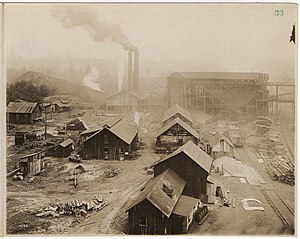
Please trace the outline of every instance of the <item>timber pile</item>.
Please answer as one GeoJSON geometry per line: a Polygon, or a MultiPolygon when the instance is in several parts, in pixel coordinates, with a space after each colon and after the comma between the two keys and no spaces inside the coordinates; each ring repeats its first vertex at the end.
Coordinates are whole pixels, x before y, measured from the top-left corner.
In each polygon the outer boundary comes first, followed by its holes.
{"type": "Polygon", "coordinates": [[[88,201],[80,201],[77,199],[71,200],[71,201],[64,204],[58,203],[44,209],[39,209],[37,214],[35,215],[38,217],[44,217],[48,216],[57,217],[64,215],[75,215],[77,219],[78,216],[83,216],[87,217],[91,214],[88,213],[94,211],[99,211],[109,204],[105,201],[103,201],[102,195],[97,196],[95,195],[92,200],[88,201]]]}
{"type": "Polygon", "coordinates": [[[272,179],[272,180],[276,181],[280,181],[280,182],[292,185],[292,186],[295,185],[295,176],[294,171],[295,173],[294,166],[294,165],[284,157],[280,156],[275,156],[272,161],[269,160],[266,164],[266,168],[268,173],[272,179]]]}
{"type": "Polygon", "coordinates": [[[270,119],[266,117],[260,116],[259,116],[255,122],[254,122],[256,127],[255,130],[256,135],[261,136],[262,136],[268,132],[270,131],[272,124],[273,126],[273,121],[270,119]]]}
{"type": "Polygon", "coordinates": [[[279,132],[271,131],[266,134],[265,134],[264,138],[260,141],[256,147],[257,150],[267,156],[272,158],[276,156],[276,155],[280,155],[284,156],[286,154],[286,150],[284,146],[279,132]]]}

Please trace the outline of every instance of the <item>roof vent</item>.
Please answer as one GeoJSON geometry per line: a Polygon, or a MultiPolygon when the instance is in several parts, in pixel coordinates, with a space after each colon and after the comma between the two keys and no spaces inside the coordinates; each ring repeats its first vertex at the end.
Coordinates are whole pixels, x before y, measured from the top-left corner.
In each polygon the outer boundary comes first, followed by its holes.
{"type": "Polygon", "coordinates": [[[169,187],[165,184],[163,184],[163,189],[162,190],[171,198],[172,198],[174,193],[174,189],[169,187]]]}

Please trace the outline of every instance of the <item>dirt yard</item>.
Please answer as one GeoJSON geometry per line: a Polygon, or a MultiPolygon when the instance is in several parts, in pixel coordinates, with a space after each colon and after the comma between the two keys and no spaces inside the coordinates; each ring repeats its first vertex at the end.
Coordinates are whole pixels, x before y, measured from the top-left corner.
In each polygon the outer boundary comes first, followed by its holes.
{"type": "MultiPolygon", "coordinates": [[[[80,164],[71,162],[66,158],[45,157],[46,169],[34,178],[32,182],[27,178],[21,181],[14,181],[11,177],[7,179],[7,234],[52,234],[75,235],[117,234],[122,235],[127,233],[127,218],[126,207],[137,194],[146,181],[154,176],[147,174],[147,168],[151,166],[154,161],[158,160],[162,156],[153,153],[154,137],[161,126],[162,111],[155,112],[144,112],[124,114],[121,116],[131,122],[138,121],[139,137],[144,145],[139,151],[140,156],[136,160],[120,161],[85,160],[80,163],[84,170],[79,176],[77,188],[74,184],[73,175],[74,169],[80,164]],[[95,195],[102,195],[107,206],[99,211],[90,211],[88,215],[76,217],[72,215],[68,215],[40,217],[36,216],[41,210],[56,204],[63,204],[76,199],[80,201],[90,201],[95,195]]],[[[205,221],[200,225],[193,223],[189,231],[189,235],[282,235],[291,234],[291,230],[284,226],[263,194],[261,189],[270,187],[275,189],[290,207],[294,208],[294,187],[271,180],[263,166],[250,156],[240,159],[246,164],[256,169],[267,183],[259,186],[242,183],[238,178],[221,176],[215,172],[214,176],[224,184],[225,188],[229,190],[229,197],[236,199],[236,208],[209,204],[209,214],[205,221]],[[240,200],[244,198],[254,198],[260,200],[265,211],[245,211],[240,200]]],[[[14,138],[12,133],[7,136],[7,171],[12,170],[17,162],[19,155],[31,152],[23,148],[14,146],[14,138]]],[[[91,111],[86,111],[85,115],[82,117],[91,128],[111,118],[91,111]]],[[[243,150],[254,152],[253,145],[259,141],[258,137],[252,135],[253,128],[251,124],[241,126],[246,134],[247,144],[243,150]]],[[[58,114],[50,116],[55,122],[48,128],[55,131],[56,126],[65,124],[67,114],[63,116],[58,114]]],[[[79,132],[69,132],[73,138],[78,137],[79,132]]],[[[39,125],[38,129],[43,131],[43,125],[39,125]]]]}

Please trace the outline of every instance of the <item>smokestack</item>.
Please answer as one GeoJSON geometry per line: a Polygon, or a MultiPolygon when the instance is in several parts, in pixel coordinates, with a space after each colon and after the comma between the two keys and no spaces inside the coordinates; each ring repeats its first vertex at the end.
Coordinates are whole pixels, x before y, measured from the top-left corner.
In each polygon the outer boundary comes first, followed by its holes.
{"type": "Polygon", "coordinates": [[[129,49],[128,56],[128,89],[130,92],[133,88],[133,75],[132,62],[133,52],[130,50],[129,49]]]}
{"type": "Polygon", "coordinates": [[[137,48],[135,48],[134,51],[134,63],[133,80],[133,88],[136,92],[139,88],[139,52],[137,48]]]}

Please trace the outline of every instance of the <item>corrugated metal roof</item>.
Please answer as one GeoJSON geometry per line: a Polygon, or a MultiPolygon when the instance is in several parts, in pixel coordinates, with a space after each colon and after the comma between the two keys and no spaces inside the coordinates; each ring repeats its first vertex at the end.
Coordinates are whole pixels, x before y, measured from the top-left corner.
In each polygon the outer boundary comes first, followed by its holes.
{"type": "Polygon", "coordinates": [[[167,78],[171,79],[175,78],[196,79],[226,79],[247,80],[257,80],[265,78],[265,79],[269,79],[269,78],[268,74],[251,72],[174,72],[167,78]]]}
{"type": "Polygon", "coordinates": [[[184,117],[185,118],[192,123],[193,123],[193,120],[191,115],[190,112],[185,109],[179,105],[177,104],[175,104],[164,112],[163,117],[163,122],[164,122],[178,113],[184,117]]]}
{"type": "Polygon", "coordinates": [[[156,137],[160,136],[162,134],[172,127],[176,124],[178,124],[185,129],[185,130],[198,139],[199,139],[199,137],[198,132],[186,123],[179,118],[176,118],[162,128],[160,130],[157,134],[156,137]]]}
{"type": "Polygon", "coordinates": [[[230,146],[234,147],[234,146],[230,139],[229,139],[225,136],[223,134],[217,133],[217,134],[209,138],[208,140],[211,147],[215,146],[216,144],[223,140],[229,144],[230,146]]]}
{"type": "Polygon", "coordinates": [[[74,142],[73,141],[72,139],[68,139],[64,141],[60,144],[60,146],[65,147],[66,147],[74,142]]]}
{"type": "Polygon", "coordinates": [[[195,144],[191,141],[188,141],[187,143],[182,146],[172,153],[167,156],[167,157],[157,161],[152,165],[156,165],[177,155],[181,153],[184,153],[207,172],[209,173],[211,168],[212,162],[212,158],[205,152],[201,149],[195,144]]]}
{"type": "Polygon", "coordinates": [[[154,178],[150,179],[145,186],[143,190],[138,196],[126,210],[127,211],[139,203],[146,199],[147,200],[167,217],[170,217],[181,195],[184,188],[186,182],[173,171],[171,169],[167,169],[162,173],[154,178]],[[163,185],[165,185],[169,188],[174,190],[172,197],[168,196],[163,190],[163,185]]]}
{"type": "Polygon", "coordinates": [[[132,125],[121,120],[122,121],[118,121],[113,127],[109,128],[110,127],[105,127],[95,133],[85,140],[85,142],[91,139],[105,128],[111,132],[125,142],[126,143],[130,145],[137,134],[138,133],[136,127],[132,126],[132,125]]]}
{"type": "Polygon", "coordinates": [[[203,205],[200,199],[198,199],[191,197],[183,195],[181,195],[174,209],[173,214],[174,214],[186,217],[190,216],[194,209],[195,208],[193,207],[198,205],[198,202],[200,205],[198,206],[203,207],[203,205]]]}
{"type": "Polygon", "coordinates": [[[7,112],[10,113],[32,113],[37,105],[39,105],[35,102],[27,102],[21,101],[23,102],[10,102],[8,106],[7,107],[7,112]]]}
{"type": "Polygon", "coordinates": [[[97,131],[101,131],[105,125],[109,127],[107,128],[110,128],[122,120],[121,116],[117,116],[112,119],[107,120],[104,124],[100,126],[101,125],[96,126],[81,133],[81,135],[89,134],[92,133],[96,133],[97,131]]]}

